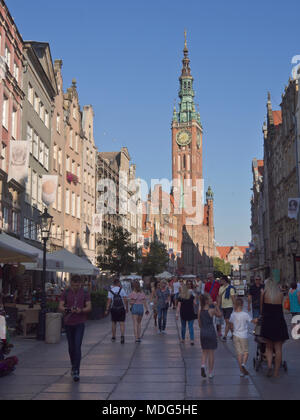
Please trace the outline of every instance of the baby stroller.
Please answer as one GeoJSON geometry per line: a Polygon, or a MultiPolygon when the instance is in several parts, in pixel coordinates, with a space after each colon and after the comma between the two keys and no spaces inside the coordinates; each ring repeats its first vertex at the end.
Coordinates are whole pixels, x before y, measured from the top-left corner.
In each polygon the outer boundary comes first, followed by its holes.
{"type": "Polygon", "coordinates": [[[10,341],[6,325],[6,316],[5,312],[0,310],[0,377],[5,376],[12,372],[15,368],[18,362],[17,356],[6,358],[4,357],[10,353],[13,346],[9,341],[10,341]]]}
{"type": "MultiPolygon", "coordinates": [[[[256,357],[254,358],[253,359],[253,365],[256,372],[258,372],[261,367],[263,363],[266,363],[266,358],[265,354],[266,350],[266,340],[259,334],[261,334],[261,330],[262,320],[260,317],[259,320],[257,324],[256,325],[254,333],[255,338],[255,342],[257,343],[256,357]]],[[[281,366],[286,373],[288,369],[286,361],[282,361],[281,366]]],[[[273,353],[273,358],[272,363],[274,367],[275,364],[275,356],[273,353]]]]}

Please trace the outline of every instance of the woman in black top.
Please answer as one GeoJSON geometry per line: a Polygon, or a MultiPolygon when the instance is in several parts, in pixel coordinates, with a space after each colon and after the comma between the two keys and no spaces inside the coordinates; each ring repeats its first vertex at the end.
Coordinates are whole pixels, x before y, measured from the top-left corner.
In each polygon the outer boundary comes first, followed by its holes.
{"type": "Polygon", "coordinates": [[[281,292],[278,285],[269,278],[266,282],[265,289],[261,296],[261,309],[262,317],[261,336],[266,339],[266,354],[268,365],[268,370],[267,377],[272,377],[270,376],[279,377],[279,369],[282,362],[282,346],[285,341],[289,339],[288,329],[283,312],[283,302],[284,296],[281,292]],[[275,365],[274,374],[272,369],[273,355],[273,351],[275,354],[275,365]]]}
{"type": "Polygon", "coordinates": [[[191,345],[194,345],[194,320],[198,317],[195,313],[194,302],[195,298],[186,285],[183,285],[179,294],[176,318],[178,320],[180,312],[181,324],[182,328],[181,329],[181,343],[185,343],[186,327],[186,323],[188,323],[191,345]]]}

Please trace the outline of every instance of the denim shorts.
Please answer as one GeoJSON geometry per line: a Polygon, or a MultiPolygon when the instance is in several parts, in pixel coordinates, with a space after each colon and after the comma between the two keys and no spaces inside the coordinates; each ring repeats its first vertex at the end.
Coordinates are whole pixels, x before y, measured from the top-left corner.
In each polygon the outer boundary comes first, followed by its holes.
{"type": "Polygon", "coordinates": [[[131,313],[134,315],[138,315],[142,316],[144,313],[144,305],[142,304],[134,304],[131,309],[131,313]]]}

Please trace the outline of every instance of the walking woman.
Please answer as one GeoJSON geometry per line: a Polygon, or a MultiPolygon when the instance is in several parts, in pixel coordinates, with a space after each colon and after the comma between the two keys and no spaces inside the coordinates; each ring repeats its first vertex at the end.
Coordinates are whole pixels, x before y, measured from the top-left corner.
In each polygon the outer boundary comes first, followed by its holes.
{"type": "Polygon", "coordinates": [[[199,309],[198,319],[200,330],[200,339],[202,350],[202,358],[201,375],[203,378],[207,378],[206,371],[206,367],[208,362],[208,368],[209,378],[213,378],[214,362],[214,352],[217,348],[217,336],[213,321],[213,317],[215,316],[219,318],[223,316],[218,305],[212,302],[212,298],[209,294],[205,294],[200,297],[201,306],[199,309]]]}
{"type": "Polygon", "coordinates": [[[161,282],[157,281],[156,282],[152,284],[151,297],[151,303],[153,314],[154,322],[154,326],[157,327],[157,319],[158,315],[157,302],[158,301],[157,294],[157,290],[160,289],[160,283],[161,282]]]}
{"type": "Polygon", "coordinates": [[[157,300],[158,322],[159,329],[159,333],[165,334],[166,325],[167,321],[167,312],[169,307],[170,301],[170,292],[167,286],[166,280],[165,282],[164,280],[160,282],[160,287],[156,292],[157,300]]]}
{"type": "Polygon", "coordinates": [[[197,319],[197,315],[195,315],[194,305],[195,303],[195,298],[190,289],[188,285],[183,285],[179,294],[176,318],[178,320],[180,312],[181,324],[181,343],[185,343],[186,327],[186,323],[188,323],[189,332],[190,338],[190,343],[193,347],[194,343],[194,320],[197,319]]]}
{"type": "Polygon", "coordinates": [[[141,291],[141,287],[139,281],[135,281],[133,285],[133,291],[128,297],[130,303],[134,329],[135,338],[137,343],[141,343],[141,326],[142,320],[144,313],[144,307],[146,315],[150,314],[149,313],[145,294],[141,291]]]}
{"type": "Polygon", "coordinates": [[[273,358],[273,352],[275,352],[275,362],[274,377],[279,377],[279,371],[282,361],[282,346],[284,342],[289,339],[289,336],[287,327],[283,312],[283,305],[284,295],[280,290],[278,284],[270,279],[268,279],[265,284],[265,289],[261,294],[261,309],[262,317],[261,336],[266,339],[266,353],[268,368],[267,376],[272,378],[273,374],[272,364],[273,358]]]}

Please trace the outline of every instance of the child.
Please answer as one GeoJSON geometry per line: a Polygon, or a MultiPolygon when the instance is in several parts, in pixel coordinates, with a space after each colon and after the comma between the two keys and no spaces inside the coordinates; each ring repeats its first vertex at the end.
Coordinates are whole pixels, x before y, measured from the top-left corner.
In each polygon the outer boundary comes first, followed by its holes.
{"type": "Polygon", "coordinates": [[[206,364],[208,361],[209,373],[209,378],[213,378],[214,360],[214,352],[217,348],[217,337],[213,321],[213,316],[221,317],[222,315],[220,310],[216,303],[214,305],[211,297],[208,293],[200,296],[201,306],[199,309],[198,321],[201,332],[200,335],[200,339],[202,350],[202,360],[201,375],[203,378],[207,378],[206,371],[206,364]]]}
{"type": "Polygon", "coordinates": [[[250,375],[245,366],[247,362],[249,353],[248,348],[248,323],[252,322],[255,323],[256,321],[251,319],[250,315],[247,312],[243,311],[243,299],[237,297],[235,304],[235,310],[232,314],[229,321],[230,322],[230,326],[233,330],[233,340],[237,356],[241,374],[241,378],[242,377],[250,375]]]}

